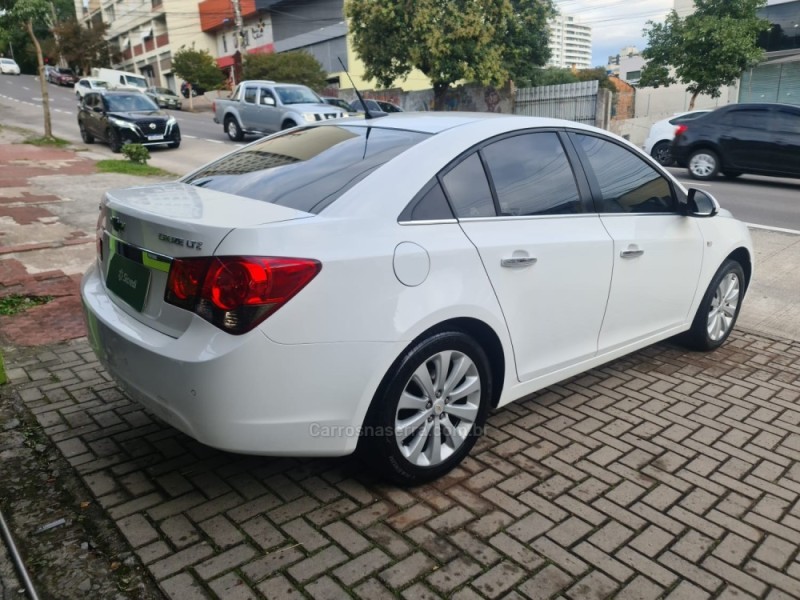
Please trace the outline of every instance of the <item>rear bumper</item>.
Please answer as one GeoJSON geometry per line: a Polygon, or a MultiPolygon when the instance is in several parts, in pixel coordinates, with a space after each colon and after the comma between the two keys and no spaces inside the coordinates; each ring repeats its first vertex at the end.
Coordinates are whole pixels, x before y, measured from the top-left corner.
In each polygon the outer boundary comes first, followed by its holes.
{"type": "Polygon", "coordinates": [[[130,396],[161,419],[200,442],[219,449],[250,454],[305,456],[337,456],[351,453],[356,447],[359,428],[383,371],[402,350],[402,344],[368,342],[284,345],[273,342],[257,329],[243,336],[233,336],[222,332],[199,317],[194,318],[186,331],[178,338],[172,338],[142,324],[117,306],[99,276],[97,266],[92,266],[81,281],[81,296],[91,346],[104,366],[130,396]]]}

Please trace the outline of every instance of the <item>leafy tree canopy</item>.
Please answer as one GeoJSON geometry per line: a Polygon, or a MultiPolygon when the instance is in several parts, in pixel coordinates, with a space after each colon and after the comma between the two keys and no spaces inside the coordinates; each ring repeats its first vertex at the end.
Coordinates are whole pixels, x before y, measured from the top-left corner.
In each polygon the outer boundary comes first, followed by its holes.
{"type": "Polygon", "coordinates": [[[201,51],[182,47],[173,55],[172,64],[172,70],[174,74],[191,84],[207,90],[219,89],[224,86],[225,79],[224,75],[217,65],[215,60],[206,49],[201,51]]]}
{"type": "Polygon", "coordinates": [[[59,24],[54,27],[55,38],[48,43],[43,44],[48,54],[54,56],[59,55],[79,73],[88,74],[92,67],[110,67],[115,58],[107,41],[104,36],[108,28],[108,24],[100,24],[88,29],[74,19],[70,19],[59,24]],[[57,38],[58,44],[54,43],[57,38]]]}
{"type": "Polygon", "coordinates": [[[448,87],[461,80],[476,81],[486,85],[501,85],[509,78],[526,77],[534,67],[544,64],[549,56],[547,19],[554,14],[553,0],[349,0],[344,7],[353,36],[354,49],[366,66],[366,77],[377,81],[381,86],[390,87],[395,80],[406,77],[414,67],[425,74],[433,83],[436,106],[442,106],[448,87]]]}
{"type": "Polygon", "coordinates": [[[682,18],[673,10],[667,17],[664,23],[649,22],[644,31],[648,44],[642,55],[648,62],[642,71],[639,86],[652,87],[666,86],[678,82],[685,84],[692,97],[689,107],[692,111],[697,95],[706,94],[714,98],[721,96],[720,87],[733,84],[743,71],[760,60],[763,53],[757,44],[758,35],[769,29],[769,22],[756,16],[756,10],[766,4],[766,0],[695,0],[695,13],[682,18]]]}
{"type": "Polygon", "coordinates": [[[48,20],[50,13],[50,4],[45,0],[18,0],[7,14],[9,23],[24,27],[28,34],[35,49],[37,60],[37,66],[42,94],[42,102],[45,138],[52,138],[51,118],[49,104],[49,94],[46,82],[43,76],[44,65],[41,45],[36,33],[36,25],[40,25],[48,20]]]}
{"type": "Polygon", "coordinates": [[[324,88],[326,84],[326,73],[315,57],[304,51],[264,54],[246,54],[243,59],[243,78],[248,80],[257,79],[273,80],[279,82],[302,84],[316,90],[324,88]]]}

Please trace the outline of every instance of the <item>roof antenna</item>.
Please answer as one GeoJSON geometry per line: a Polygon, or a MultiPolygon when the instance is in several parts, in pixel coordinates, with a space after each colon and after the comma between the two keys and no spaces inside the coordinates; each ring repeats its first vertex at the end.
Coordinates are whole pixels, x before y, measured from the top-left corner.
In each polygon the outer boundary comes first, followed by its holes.
{"type": "Polygon", "coordinates": [[[365,119],[372,119],[381,117],[388,116],[388,113],[383,112],[376,114],[371,113],[367,104],[364,100],[360,92],[354,83],[350,75],[341,58],[342,57],[337,57],[337,58],[349,80],[361,104],[364,108],[365,114],[365,119]]]}

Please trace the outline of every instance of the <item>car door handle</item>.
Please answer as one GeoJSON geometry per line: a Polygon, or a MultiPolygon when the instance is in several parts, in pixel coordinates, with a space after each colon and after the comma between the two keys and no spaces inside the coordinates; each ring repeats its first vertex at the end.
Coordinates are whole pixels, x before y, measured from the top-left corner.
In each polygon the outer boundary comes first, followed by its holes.
{"type": "Polygon", "coordinates": [[[532,265],[537,262],[537,258],[533,257],[513,257],[509,258],[505,258],[501,259],[501,266],[508,268],[524,268],[532,265]]]}
{"type": "Polygon", "coordinates": [[[620,256],[625,259],[638,257],[644,254],[644,250],[638,249],[629,249],[620,252],[620,256]]]}

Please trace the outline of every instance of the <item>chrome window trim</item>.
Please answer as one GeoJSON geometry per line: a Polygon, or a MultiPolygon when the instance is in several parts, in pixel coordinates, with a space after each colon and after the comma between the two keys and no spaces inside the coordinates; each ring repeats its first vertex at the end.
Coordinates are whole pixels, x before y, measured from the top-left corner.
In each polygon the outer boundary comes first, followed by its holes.
{"type": "Polygon", "coordinates": [[[441,219],[425,220],[403,221],[398,221],[398,224],[402,226],[419,225],[430,225],[453,224],[457,224],[458,220],[454,218],[452,219],[441,219]]]}

